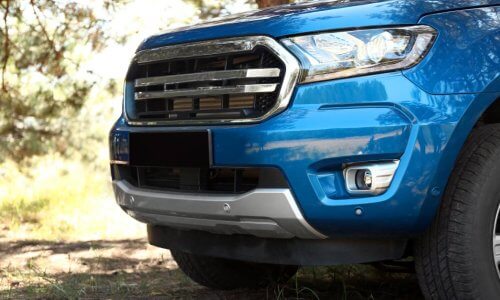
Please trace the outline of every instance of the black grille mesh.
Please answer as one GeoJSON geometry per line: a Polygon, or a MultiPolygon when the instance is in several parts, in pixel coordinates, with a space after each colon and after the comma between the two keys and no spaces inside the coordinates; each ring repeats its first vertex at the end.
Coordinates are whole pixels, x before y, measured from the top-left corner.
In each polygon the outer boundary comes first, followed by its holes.
{"type": "Polygon", "coordinates": [[[149,189],[154,189],[171,191],[236,194],[244,193],[252,190],[256,188],[289,188],[287,181],[279,170],[274,168],[179,168],[157,167],[137,167],[121,165],[113,165],[112,170],[113,180],[125,180],[137,187],[149,189]]]}

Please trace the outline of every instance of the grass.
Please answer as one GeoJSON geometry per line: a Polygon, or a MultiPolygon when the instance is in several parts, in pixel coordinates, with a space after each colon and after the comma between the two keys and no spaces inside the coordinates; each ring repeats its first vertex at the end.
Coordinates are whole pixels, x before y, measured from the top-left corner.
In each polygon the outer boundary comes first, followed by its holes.
{"type": "Polygon", "coordinates": [[[86,296],[95,298],[100,297],[113,297],[118,298],[135,296],[147,295],[163,294],[163,289],[169,285],[165,282],[169,276],[183,277],[181,273],[173,271],[173,275],[168,275],[167,271],[158,269],[145,273],[132,274],[120,272],[114,272],[110,274],[95,274],[91,271],[83,273],[76,273],[68,272],[56,275],[50,274],[43,270],[35,264],[29,264],[24,272],[13,272],[9,269],[11,280],[14,278],[23,282],[22,288],[18,289],[10,289],[2,295],[13,298],[21,297],[32,298],[42,297],[45,298],[81,298],[86,296]]]}
{"type": "Polygon", "coordinates": [[[86,164],[76,160],[64,159],[56,155],[50,155],[44,157],[31,159],[21,166],[11,161],[6,162],[0,165],[0,223],[11,233],[12,237],[25,239],[29,238],[49,240],[72,240],[114,238],[143,234],[143,227],[131,220],[127,224],[127,232],[123,228],[118,228],[112,223],[122,220],[123,213],[114,202],[106,163],[98,164],[86,164]]]}
{"type": "Polygon", "coordinates": [[[9,222],[11,226],[23,224],[28,223],[33,224],[40,223],[40,212],[48,208],[50,200],[46,198],[43,198],[31,200],[26,200],[25,198],[21,198],[16,201],[6,201],[1,203],[0,208],[0,218],[4,223],[9,222]]]}

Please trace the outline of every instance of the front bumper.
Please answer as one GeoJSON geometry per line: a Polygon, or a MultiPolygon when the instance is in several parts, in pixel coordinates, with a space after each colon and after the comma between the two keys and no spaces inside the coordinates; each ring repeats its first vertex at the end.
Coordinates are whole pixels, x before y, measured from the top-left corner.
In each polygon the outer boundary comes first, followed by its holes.
{"type": "Polygon", "coordinates": [[[326,237],[310,226],[303,217],[289,189],[257,189],[241,195],[235,195],[188,193],[181,193],[147,190],[134,187],[124,180],[114,180],[113,186],[117,201],[131,216],[142,222],[184,229],[194,229],[223,234],[245,234],[263,238],[285,238],[322,239],[326,237]]]}
{"type": "MultiPolygon", "coordinates": [[[[329,237],[409,237],[421,233],[433,219],[448,178],[461,146],[475,119],[463,117],[477,96],[473,94],[441,95],[427,94],[398,72],[382,74],[297,86],[293,98],[293,104],[284,112],[258,124],[198,127],[204,130],[209,129],[212,133],[213,163],[215,167],[273,167],[281,170],[289,184],[291,193],[303,218],[317,231],[329,237]],[[370,197],[348,195],[342,173],[344,168],[348,164],[389,160],[399,160],[400,164],[389,190],[381,195],[370,197]]],[[[112,136],[134,132],[193,131],[196,127],[140,127],[128,125],[121,117],[113,129],[112,136]]],[[[279,225],[279,218],[262,212],[251,217],[270,220],[279,225]]],[[[226,233],[212,222],[208,228],[214,232],[226,233]]],[[[289,227],[280,225],[281,229],[295,235],[289,227]]],[[[150,212],[157,211],[158,207],[150,206],[150,212]]],[[[230,230],[242,230],[239,225],[230,230]]],[[[152,225],[157,221],[148,218],[152,225]]]]}

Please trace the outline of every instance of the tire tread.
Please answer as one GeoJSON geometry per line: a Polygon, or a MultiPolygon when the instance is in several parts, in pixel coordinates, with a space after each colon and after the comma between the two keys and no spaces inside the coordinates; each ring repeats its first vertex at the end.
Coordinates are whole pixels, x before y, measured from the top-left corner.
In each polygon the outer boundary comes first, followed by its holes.
{"type": "Polygon", "coordinates": [[[415,266],[423,294],[428,299],[452,299],[477,298],[480,294],[476,289],[475,280],[471,265],[475,263],[466,255],[471,246],[471,238],[465,228],[473,224],[473,217],[471,213],[479,203],[474,200],[479,199],[482,184],[487,180],[487,165],[495,154],[499,152],[500,146],[500,123],[476,128],[469,138],[460,155],[446,190],[439,210],[433,223],[428,230],[415,244],[415,266]]]}
{"type": "Polygon", "coordinates": [[[222,290],[229,290],[241,288],[260,288],[288,281],[298,270],[298,266],[261,264],[218,258],[195,255],[175,250],[171,250],[172,255],[181,270],[194,281],[204,286],[215,289],[222,290]]]}

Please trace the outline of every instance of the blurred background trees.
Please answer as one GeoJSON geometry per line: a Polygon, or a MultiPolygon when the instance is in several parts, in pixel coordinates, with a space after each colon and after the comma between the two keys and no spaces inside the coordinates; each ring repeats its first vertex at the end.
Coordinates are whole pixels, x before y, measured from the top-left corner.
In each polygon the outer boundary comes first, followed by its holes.
{"type": "Polygon", "coordinates": [[[81,65],[88,57],[87,53],[97,52],[103,49],[110,38],[103,29],[104,24],[109,21],[101,18],[96,14],[96,10],[111,12],[118,5],[111,1],[102,1],[99,7],[91,7],[75,3],[47,0],[32,0],[26,1],[2,0],[0,12],[3,23],[0,30],[1,50],[0,146],[0,158],[10,157],[17,160],[54,149],[62,153],[68,149],[64,138],[68,120],[76,115],[89,96],[90,91],[96,80],[91,74],[81,74],[81,65]]]}

